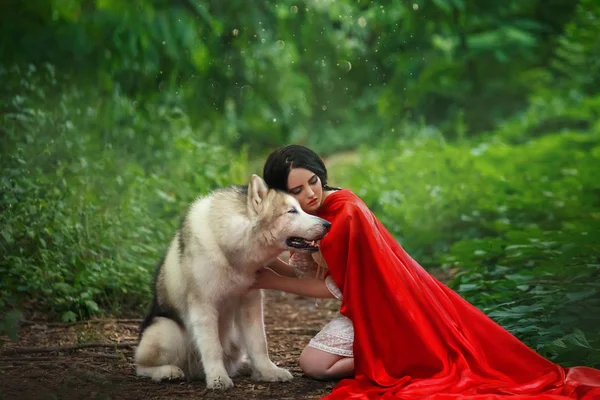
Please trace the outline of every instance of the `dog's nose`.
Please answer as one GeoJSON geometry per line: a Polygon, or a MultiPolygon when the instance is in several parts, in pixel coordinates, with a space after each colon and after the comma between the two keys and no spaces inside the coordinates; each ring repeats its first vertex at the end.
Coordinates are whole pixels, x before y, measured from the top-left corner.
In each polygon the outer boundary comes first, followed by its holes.
{"type": "Polygon", "coordinates": [[[331,223],[327,221],[323,221],[322,224],[325,228],[328,231],[331,227],[331,223]]]}

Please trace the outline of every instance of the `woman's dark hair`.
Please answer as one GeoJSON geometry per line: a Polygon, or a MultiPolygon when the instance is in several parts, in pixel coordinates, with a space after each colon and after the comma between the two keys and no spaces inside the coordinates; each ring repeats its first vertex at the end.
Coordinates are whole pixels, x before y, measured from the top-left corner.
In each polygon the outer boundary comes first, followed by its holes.
{"type": "Polygon", "coordinates": [[[332,188],[327,185],[327,170],[322,160],[315,152],[304,146],[298,145],[289,145],[276,150],[269,155],[264,165],[263,172],[263,178],[268,186],[272,188],[282,190],[288,192],[287,184],[290,171],[295,168],[303,168],[312,172],[320,178],[323,188],[327,190],[339,190],[339,188],[332,188]]]}

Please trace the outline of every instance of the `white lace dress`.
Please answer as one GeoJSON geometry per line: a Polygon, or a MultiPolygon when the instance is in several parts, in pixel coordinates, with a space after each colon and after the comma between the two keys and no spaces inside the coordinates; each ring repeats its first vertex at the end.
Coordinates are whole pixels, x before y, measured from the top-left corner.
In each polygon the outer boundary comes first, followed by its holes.
{"type": "MultiPolygon", "coordinates": [[[[354,330],[351,320],[339,313],[338,316],[328,323],[324,327],[316,336],[311,339],[308,345],[312,347],[329,353],[347,357],[353,357],[353,352],[354,330]]],[[[302,253],[296,252],[291,255],[289,262],[298,278],[304,279],[311,278],[322,278],[325,274],[327,270],[327,266],[320,252],[312,253],[302,253]]],[[[342,295],[340,290],[334,282],[330,275],[325,280],[326,285],[330,292],[338,299],[342,300],[342,295]]]]}

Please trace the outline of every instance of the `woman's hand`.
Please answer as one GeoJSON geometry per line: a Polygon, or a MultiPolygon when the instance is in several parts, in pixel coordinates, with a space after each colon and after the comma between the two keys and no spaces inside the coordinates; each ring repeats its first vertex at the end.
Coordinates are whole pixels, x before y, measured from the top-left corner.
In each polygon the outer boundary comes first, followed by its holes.
{"type": "Polygon", "coordinates": [[[256,278],[254,284],[252,285],[252,289],[279,289],[278,284],[281,280],[282,276],[278,274],[272,270],[268,268],[260,268],[256,273],[256,278]]]}

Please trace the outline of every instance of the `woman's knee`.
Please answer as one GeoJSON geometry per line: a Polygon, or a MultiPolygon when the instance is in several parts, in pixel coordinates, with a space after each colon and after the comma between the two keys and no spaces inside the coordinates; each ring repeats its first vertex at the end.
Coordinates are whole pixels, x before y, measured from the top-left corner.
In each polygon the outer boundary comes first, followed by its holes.
{"type": "Polygon", "coordinates": [[[307,346],[302,353],[299,359],[299,364],[305,375],[314,379],[323,380],[335,379],[336,377],[332,375],[331,367],[343,357],[332,354],[316,349],[307,346]]]}
{"type": "Polygon", "coordinates": [[[299,365],[302,370],[306,376],[316,379],[321,380],[327,380],[327,371],[329,367],[323,360],[318,357],[314,357],[314,354],[303,352],[300,357],[299,361],[299,365]]]}

